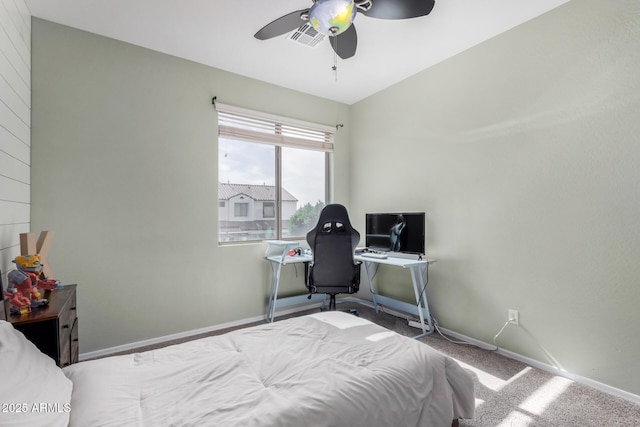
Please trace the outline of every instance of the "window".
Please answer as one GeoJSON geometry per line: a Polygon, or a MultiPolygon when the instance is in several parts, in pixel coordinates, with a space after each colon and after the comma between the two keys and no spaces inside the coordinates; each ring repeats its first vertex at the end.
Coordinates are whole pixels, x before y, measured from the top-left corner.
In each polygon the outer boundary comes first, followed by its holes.
{"type": "Polygon", "coordinates": [[[263,202],[263,218],[275,218],[275,203],[273,202],[263,202]]]}
{"type": "Polygon", "coordinates": [[[245,202],[236,202],[238,203],[234,203],[234,216],[237,217],[247,217],[249,216],[248,211],[249,213],[249,204],[245,202]]]}
{"type": "Polygon", "coordinates": [[[269,239],[304,238],[308,230],[315,226],[320,211],[327,202],[329,184],[328,165],[333,146],[334,127],[308,123],[250,111],[236,107],[217,104],[219,137],[218,142],[218,173],[219,243],[269,239]]]}

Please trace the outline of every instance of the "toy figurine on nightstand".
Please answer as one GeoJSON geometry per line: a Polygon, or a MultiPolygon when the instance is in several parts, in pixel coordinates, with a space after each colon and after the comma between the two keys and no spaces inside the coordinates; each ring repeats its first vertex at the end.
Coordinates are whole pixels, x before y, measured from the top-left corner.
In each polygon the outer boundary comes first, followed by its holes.
{"type": "Polygon", "coordinates": [[[8,298],[10,306],[10,312],[13,314],[25,314],[31,311],[31,308],[40,307],[48,303],[47,299],[42,299],[40,294],[37,289],[33,286],[31,277],[25,273],[19,270],[12,270],[8,275],[8,285],[7,290],[3,292],[8,298]]]}
{"type": "Polygon", "coordinates": [[[32,282],[33,287],[37,289],[52,290],[61,288],[59,281],[47,278],[41,278],[43,275],[43,265],[40,260],[40,256],[36,253],[35,255],[17,256],[13,261],[18,269],[30,277],[32,282]]]}
{"type": "Polygon", "coordinates": [[[49,291],[62,288],[57,280],[53,279],[52,271],[46,260],[52,237],[52,233],[44,230],[36,242],[34,233],[20,233],[20,249],[22,255],[16,256],[13,261],[18,269],[8,273],[8,287],[4,294],[9,300],[11,314],[22,314],[30,312],[32,308],[42,307],[49,302],[42,298],[39,289],[49,291]]]}

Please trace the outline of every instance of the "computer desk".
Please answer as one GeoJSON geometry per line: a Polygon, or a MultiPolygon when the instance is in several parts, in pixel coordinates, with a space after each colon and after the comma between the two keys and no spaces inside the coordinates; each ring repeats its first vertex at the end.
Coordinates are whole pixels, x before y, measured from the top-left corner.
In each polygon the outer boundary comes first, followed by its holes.
{"type": "MultiPolygon", "coordinates": [[[[381,305],[407,313],[413,314],[419,317],[422,333],[414,338],[419,338],[432,334],[434,330],[427,301],[425,276],[428,272],[429,265],[435,262],[434,258],[419,260],[392,257],[382,258],[372,258],[355,254],[354,259],[363,263],[369,284],[374,306],[377,313],[381,305]],[[410,270],[416,302],[415,305],[376,293],[373,283],[373,278],[379,265],[388,265],[410,270]]],[[[300,242],[292,241],[270,240],[265,242],[267,246],[265,257],[270,263],[272,268],[272,275],[266,314],[266,321],[270,323],[274,320],[276,306],[282,307],[302,304],[312,302],[323,302],[323,307],[326,299],[326,294],[311,294],[311,298],[307,295],[301,295],[283,298],[278,298],[278,291],[282,266],[289,264],[303,263],[307,266],[312,260],[312,256],[305,255],[287,256],[289,250],[300,246],[300,242]]],[[[357,299],[363,303],[370,305],[368,301],[357,299]]]]}
{"type": "Polygon", "coordinates": [[[386,258],[373,258],[355,254],[354,259],[363,263],[369,284],[374,306],[377,313],[380,306],[386,306],[407,313],[413,314],[419,317],[422,333],[414,338],[420,338],[432,334],[434,329],[430,314],[426,292],[426,286],[425,277],[428,273],[429,265],[437,261],[434,259],[425,259],[419,260],[389,256],[386,258]],[[405,269],[409,269],[411,276],[416,301],[415,305],[376,293],[373,279],[379,265],[388,265],[405,269]]]}

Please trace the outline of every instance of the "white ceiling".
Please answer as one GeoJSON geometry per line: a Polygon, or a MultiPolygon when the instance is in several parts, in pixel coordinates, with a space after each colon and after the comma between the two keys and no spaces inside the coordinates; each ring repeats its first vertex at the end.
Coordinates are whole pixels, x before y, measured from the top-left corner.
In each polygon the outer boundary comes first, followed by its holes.
{"type": "Polygon", "coordinates": [[[33,16],[112,38],[285,87],[348,104],[352,104],[403,79],[569,1],[563,0],[437,0],[431,15],[407,20],[381,20],[358,14],[354,22],[358,35],[358,48],[355,56],[346,60],[338,59],[337,79],[332,69],[334,56],[328,40],[313,49],[280,37],[260,42],[252,35],[269,22],[290,12],[310,7],[312,0],[38,0],[25,0],[33,16]]]}

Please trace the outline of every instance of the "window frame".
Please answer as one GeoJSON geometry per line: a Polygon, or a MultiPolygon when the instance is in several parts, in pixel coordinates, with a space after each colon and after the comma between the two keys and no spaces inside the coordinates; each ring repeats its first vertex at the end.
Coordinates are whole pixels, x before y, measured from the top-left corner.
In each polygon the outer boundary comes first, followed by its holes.
{"type": "MultiPolygon", "coordinates": [[[[275,148],[275,184],[274,217],[276,227],[274,239],[283,240],[298,240],[304,236],[290,237],[284,237],[282,213],[283,206],[282,193],[282,148],[292,148],[324,152],[324,203],[329,204],[331,200],[331,190],[332,178],[330,174],[335,133],[338,127],[308,122],[255,111],[225,104],[216,103],[218,131],[218,145],[221,138],[269,145],[275,148]],[[273,125],[273,133],[269,127],[273,125]]],[[[220,218],[218,218],[218,245],[263,242],[263,238],[232,241],[220,241],[220,218]]],[[[218,158],[218,171],[220,163],[218,158]]]]}

